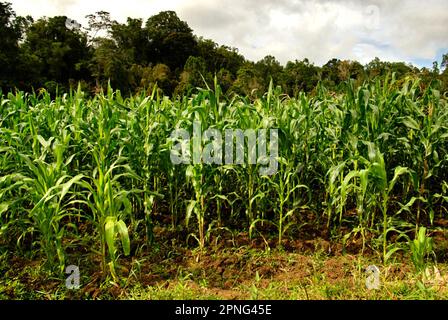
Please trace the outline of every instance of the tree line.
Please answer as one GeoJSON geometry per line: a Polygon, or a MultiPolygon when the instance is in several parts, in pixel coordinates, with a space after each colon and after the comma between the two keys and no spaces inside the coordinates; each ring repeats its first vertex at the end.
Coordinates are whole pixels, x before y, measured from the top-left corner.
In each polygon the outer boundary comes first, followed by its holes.
{"type": "Polygon", "coordinates": [[[275,57],[269,55],[257,62],[249,61],[234,48],[218,44],[212,40],[197,36],[185,21],[181,20],[174,11],[164,11],[152,16],[145,23],[142,19],[128,18],[125,24],[114,21],[109,12],[101,11],[87,16],[89,26],[81,28],[64,16],[46,17],[35,20],[30,16],[17,16],[10,3],[0,1],[0,87],[2,91],[19,90],[29,91],[44,88],[51,93],[64,92],[80,83],[85,91],[94,93],[99,91],[110,83],[112,87],[128,94],[150,89],[156,85],[164,94],[172,96],[189,94],[199,87],[212,86],[215,78],[225,93],[255,96],[265,93],[272,78],[273,83],[281,87],[284,93],[292,96],[301,91],[312,92],[320,82],[331,91],[338,92],[345,81],[351,79],[357,84],[394,72],[397,80],[410,76],[420,77],[422,85],[433,85],[443,92],[448,92],[448,54],[444,55],[440,66],[435,62],[432,68],[419,68],[403,62],[387,62],[376,58],[364,66],[356,61],[332,59],[322,66],[317,66],[306,59],[287,62],[283,67],[275,57]]]}

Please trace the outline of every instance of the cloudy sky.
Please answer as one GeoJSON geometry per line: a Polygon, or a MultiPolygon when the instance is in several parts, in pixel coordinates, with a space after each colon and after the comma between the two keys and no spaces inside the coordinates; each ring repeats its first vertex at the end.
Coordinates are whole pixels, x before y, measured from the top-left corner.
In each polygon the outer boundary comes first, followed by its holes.
{"type": "Polygon", "coordinates": [[[364,0],[360,1],[348,0],[276,0],[135,0],[9,0],[18,15],[31,14],[35,19],[44,16],[65,15],[76,20],[86,26],[85,15],[102,10],[110,12],[113,19],[122,22],[126,22],[126,17],[147,18],[163,10],[175,10],[182,20],[186,20],[196,35],[212,39],[216,42],[238,48],[245,57],[256,61],[269,54],[274,55],[283,64],[290,60],[307,58],[320,66],[333,57],[341,59],[354,59],[366,64],[375,57],[390,61],[406,61],[418,66],[432,66],[432,62],[436,60],[440,62],[442,54],[448,53],[448,0],[364,0]]]}

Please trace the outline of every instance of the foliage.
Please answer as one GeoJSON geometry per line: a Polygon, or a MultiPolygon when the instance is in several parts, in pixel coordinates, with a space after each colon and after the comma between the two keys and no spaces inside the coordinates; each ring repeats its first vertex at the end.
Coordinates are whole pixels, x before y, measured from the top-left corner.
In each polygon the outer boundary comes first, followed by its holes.
{"type": "Polygon", "coordinates": [[[195,88],[204,86],[203,76],[210,86],[214,75],[218,77],[224,93],[245,95],[255,98],[267,91],[271,80],[290,96],[296,96],[301,92],[315,92],[320,82],[331,92],[343,92],[344,82],[353,79],[357,88],[366,80],[383,79],[390,73],[395,73],[396,79],[404,83],[409,75],[419,77],[422,87],[432,86],[443,93],[447,92],[448,80],[445,56],[440,66],[436,62],[432,69],[424,68],[420,69],[402,62],[386,62],[376,58],[364,66],[356,61],[331,59],[321,67],[311,63],[308,59],[289,61],[283,66],[270,54],[257,62],[248,61],[234,48],[218,44],[211,40],[195,35],[187,22],[181,20],[174,11],[163,11],[152,16],[146,21],[129,17],[124,24],[115,21],[108,12],[102,11],[87,15],[87,26],[78,30],[70,30],[65,27],[66,16],[57,16],[34,21],[31,17],[16,16],[10,3],[0,2],[0,35],[3,40],[0,49],[0,86],[4,92],[15,88],[28,91],[44,87],[54,95],[58,92],[68,92],[76,87],[76,82],[83,81],[93,94],[107,89],[108,83],[127,95],[146,90],[156,82],[165,95],[172,96],[195,93],[195,88]],[[161,78],[157,77],[160,70],[153,70],[157,66],[165,66],[170,70],[161,78]]]}
{"type": "MultiPolygon", "coordinates": [[[[315,94],[301,94],[296,98],[287,97],[271,82],[267,93],[251,100],[244,96],[224,97],[216,77],[212,89],[198,89],[195,95],[169,99],[154,88],[148,96],[146,90],[138,95],[126,98],[111,88],[90,98],[80,89],[53,98],[47,91],[30,94],[21,93],[1,95],[0,103],[0,236],[14,252],[28,251],[45,256],[49,266],[63,268],[69,249],[80,241],[95,241],[91,251],[100,256],[103,273],[118,279],[120,253],[132,255],[131,241],[142,238],[146,246],[154,245],[153,223],[164,224],[175,232],[185,231],[205,249],[213,233],[247,231],[252,238],[262,237],[267,244],[273,233],[280,247],[286,238],[307,237],[309,228],[327,230],[332,239],[346,243],[360,236],[364,247],[373,249],[386,261],[400,248],[400,240],[412,231],[428,228],[446,215],[448,170],[447,127],[448,107],[446,98],[432,87],[421,89],[420,81],[409,78],[403,84],[388,75],[385,80],[369,81],[356,88],[352,81],[344,82],[344,94],[333,96],[321,84],[315,94]],[[174,142],[170,137],[173,130],[182,128],[192,133],[195,121],[201,123],[202,129],[279,129],[278,172],[270,176],[259,175],[260,164],[173,164],[170,160],[170,151],[174,142]]],[[[429,249],[420,236],[412,246],[415,261],[419,264],[429,249]]],[[[189,59],[192,65],[204,61],[189,59]]],[[[153,70],[169,70],[161,65],[153,70]]]]}
{"type": "Polygon", "coordinates": [[[411,254],[411,258],[417,271],[421,272],[425,270],[426,264],[426,259],[433,251],[433,239],[427,236],[427,229],[424,227],[420,227],[416,235],[414,240],[409,241],[410,250],[411,254]]]}

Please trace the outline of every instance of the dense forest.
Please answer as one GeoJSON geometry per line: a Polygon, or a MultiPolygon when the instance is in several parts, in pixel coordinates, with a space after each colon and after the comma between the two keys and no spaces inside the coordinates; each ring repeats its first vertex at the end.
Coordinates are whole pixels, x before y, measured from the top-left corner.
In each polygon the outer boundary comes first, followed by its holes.
{"type": "Polygon", "coordinates": [[[405,62],[386,62],[376,58],[366,65],[355,61],[332,59],[322,66],[316,66],[307,59],[290,61],[283,67],[275,57],[269,55],[257,62],[249,61],[234,48],[222,45],[194,34],[187,22],[180,20],[175,11],[165,11],[152,16],[145,22],[141,19],[129,18],[124,25],[114,20],[108,12],[101,11],[87,16],[88,26],[83,27],[66,16],[44,17],[35,21],[31,16],[17,16],[11,4],[6,2],[0,2],[0,35],[2,39],[0,49],[0,86],[3,92],[15,89],[29,91],[44,88],[51,93],[67,91],[81,83],[83,90],[94,93],[106,87],[109,81],[112,87],[126,94],[137,93],[152,88],[156,84],[163,94],[171,96],[182,96],[200,87],[212,84],[215,76],[223,91],[228,94],[234,93],[247,96],[256,97],[266,92],[271,78],[287,95],[294,96],[301,91],[312,92],[320,82],[331,91],[339,91],[343,82],[351,78],[357,86],[367,80],[393,72],[398,81],[410,75],[418,76],[423,86],[428,86],[431,82],[443,92],[448,91],[448,54],[444,55],[440,66],[435,61],[432,69],[418,68],[405,62]]]}

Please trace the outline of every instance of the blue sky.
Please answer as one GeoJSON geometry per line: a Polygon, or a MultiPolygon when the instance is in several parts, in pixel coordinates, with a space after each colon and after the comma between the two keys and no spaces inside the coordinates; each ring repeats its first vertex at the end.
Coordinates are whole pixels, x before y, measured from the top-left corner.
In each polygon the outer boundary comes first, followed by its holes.
{"type": "Polygon", "coordinates": [[[433,60],[441,61],[441,55],[448,52],[448,0],[405,1],[395,0],[276,0],[128,0],[124,1],[120,0],[10,0],[15,11],[20,15],[31,14],[35,19],[43,16],[66,15],[86,26],[86,15],[102,10],[110,12],[113,19],[123,23],[129,17],[145,19],[163,10],[175,10],[181,19],[186,21],[197,35],[212,39],[220,44],[236,47],[246,57],[254,61],[258,61],[267,55],[273,55],[283,64],[290,60],[307,58],[318,65],[322,65],[332,58],[356,60],[366,64],[377,56],[382,60],[407,62],[422,67],[432,67],[433,60]]]}
{"type": "Polygon", "coordinates": [[[438,50],[437,55],[432,59],[417,59],[411,60],[411,64],[412,63],[415,65],[422,67],[432,68],[433,66],[433,62],[436,61],[438,62],[440,68],[440,65],[442,61],[442,57],[443,55],[448,53],[448,46],[438,50]]]}

